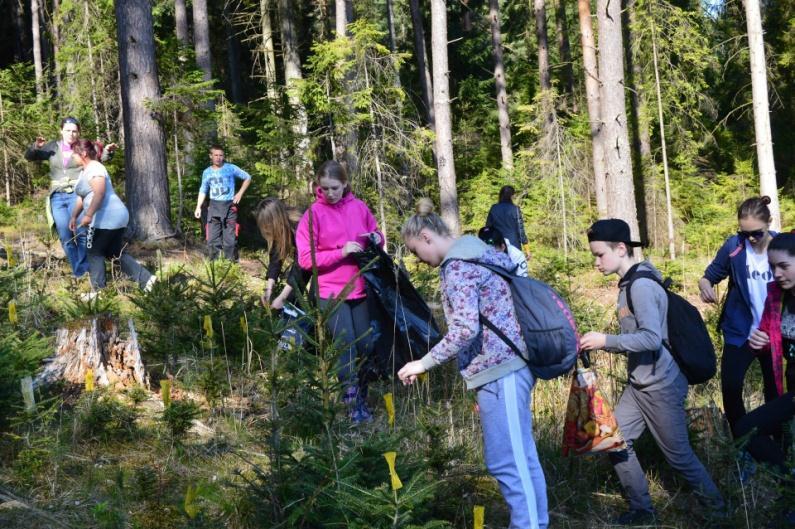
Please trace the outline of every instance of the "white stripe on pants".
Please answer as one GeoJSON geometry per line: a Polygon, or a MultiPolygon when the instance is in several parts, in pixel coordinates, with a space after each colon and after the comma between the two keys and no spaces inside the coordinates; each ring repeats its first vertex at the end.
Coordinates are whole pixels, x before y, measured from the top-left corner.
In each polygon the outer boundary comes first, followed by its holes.
{"type": "Polygon", "coordinates": [[[507,375],[478,389],[477,396],[484,439],[485,460],[488,471],[498,482],[511,513],[510,529],[545,529],[549,522],[545,478],[539,460],[532,432],[532,415],[530,409],[532,390],[535,381],[527,367],[507,375]]]}

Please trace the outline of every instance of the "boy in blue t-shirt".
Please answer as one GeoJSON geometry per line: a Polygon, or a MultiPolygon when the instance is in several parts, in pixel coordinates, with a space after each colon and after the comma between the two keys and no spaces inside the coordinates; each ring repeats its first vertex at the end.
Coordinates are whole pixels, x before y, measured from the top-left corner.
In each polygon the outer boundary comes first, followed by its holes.
{"type": "Polygon", "coordinates": [[[238,205],[251,182],[251,175],[232,163],[225,163],[223,147],[214,144],[210,147],[209,154],[211,162],[211,166],[204,170],[196,207],[194,214],[195,218],[200,219],[205,198],[209,195],[209,205],[207,215],[206,237],[208,244],[211,259],[216,259],[222,251],[228,260],[236,260],[237,226],[238,205]],[[235,194],[235,178],[243,180],[240,190],[235,194]]]}

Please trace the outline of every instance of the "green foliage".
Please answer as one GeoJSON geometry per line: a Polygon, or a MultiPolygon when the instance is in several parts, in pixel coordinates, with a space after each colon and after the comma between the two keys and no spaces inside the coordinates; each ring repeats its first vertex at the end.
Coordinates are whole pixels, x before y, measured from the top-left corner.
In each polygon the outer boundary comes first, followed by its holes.
{"type": "Polygon", "coordinates": [[[76,407],[75,416],[75,428],[73,433],[75,441],[94,441],[109,442],[130,440],[135,437],[138,432],[136,421],[138,414],[136,410],[117,400],[116,396],[97,390],[85,394],[81,397],[76,407]]]}
{"type": "Polygon", "coordinates": [[[197,419],[201,413],[199,406],[195,402],[186,399],[184,400],[173,400],[164,410],[162,416],[162,421],[166,426],[170,435],[173,440],[178,442],[183,439],[192,425],[194,419],[197,419]]]}

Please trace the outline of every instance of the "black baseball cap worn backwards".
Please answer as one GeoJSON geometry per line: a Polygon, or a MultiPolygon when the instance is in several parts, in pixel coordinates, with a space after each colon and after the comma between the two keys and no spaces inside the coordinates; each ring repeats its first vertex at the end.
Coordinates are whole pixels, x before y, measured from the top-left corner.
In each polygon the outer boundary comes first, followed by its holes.
{"type": "Polygon", "coordinates": [[[642,242],[632,241],[629,226],[626,222],[620,219],[604,219],[597,221],[591,225],[587,232],[589,242],[599,241],[616,243],[620,242],[632,247],[638,247],[642,246],[642,242]]]}

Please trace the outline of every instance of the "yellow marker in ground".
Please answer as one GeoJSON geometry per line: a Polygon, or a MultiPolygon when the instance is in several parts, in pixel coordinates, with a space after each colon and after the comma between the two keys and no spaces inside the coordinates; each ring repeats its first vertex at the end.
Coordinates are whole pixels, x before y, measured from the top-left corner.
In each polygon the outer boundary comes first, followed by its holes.
{"type": "Polygon", "coordinates": [[[18,322],[17,308],[16,305],[15,300],[11,300],[8,304],[8,314],[9,320],[12,325],[16,325],[18,322]]]}
{"type": "Polygon", "coordinates": [[[393,395],[391,392],[383,395],[383,397],[390,427],[394,427],[395,417],[395,411],[394,404],[393,395]]]}
{"type": "Polygon", "coordinates": [[[195,518],[198,513],[198,507],[195,502],[197,489],[191,484],[189,484],[186,491],[184,503],[184,509],[189,518],[195,518]]]}
{"type": "Polygon", "coordinates": [[[248,324],[245,315],[241,315],[243,316],[240,316],[240,324],[243,334],[248,335],[248,324]]]}
{"type": "Polygon", "coordinates": [[[10,244],[7,243],[4,245],[6,253],[6,257],[9,268],[16,266],[16,260],[14,256],[12,248],[10,244]]]}
{"type": "Polygon", "coordinates": [[[395,469],[396,453],[397,452],[391,451],[383,454],[387,462],[389,469],[391,481],[391,486],[393,490],[397,490],[403,487],[403,485],[395,469]]]}
{"type": "Polygon", "coordinates": [[[485,510],[484,506],[478,505],[473,506],[473,515],[474,521],[473,525],[474,529],[483,529],[484,527],[485,510]]]}
{"type": "Polygon", "coordinates": [[[89,368],[85,374],[85,392],[93,392],[95,388],[94,373],[93,369],[89,368]]]}
{"type": "Polygon", "coordinates": [[[171,380],[164,379],[160,381],[161,394],[161,398],[163,402],[165,409],[170,405],[171,395],[171,380]]]}

